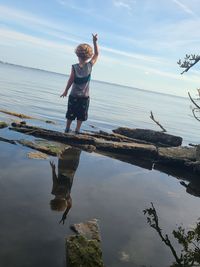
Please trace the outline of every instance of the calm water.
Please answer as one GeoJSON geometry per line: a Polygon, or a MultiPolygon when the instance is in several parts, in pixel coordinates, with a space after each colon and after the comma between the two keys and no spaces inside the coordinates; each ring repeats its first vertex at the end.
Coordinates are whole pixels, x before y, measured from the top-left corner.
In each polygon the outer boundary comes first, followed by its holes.
{"type": "MultiPolygon", "coordinates": [[[[103,254],[106,267],[116,267],[127,266],[136,267],[147,266],[159,267],[163,266],[169,267],[173,260],[171,253],[160,240],[157,233],[147,225],[145,216],[142,211],[153,202],[158,212],[163,231],[170,234],[181,223],[186,227],[193,225],[199,217],[200,211],[199,198],[187,193],[185,189],[177,178],[155,170],[150,171],[146,169],[92,153],[81,152],[79,164],[75,174],[71,193],[73,206],[64,225],[58,223],[62,216],[62,212],[52,211],[49,204],[51,199],[52,181],[51,168],[48,160],[32,160],[27,158],[27,153],[31,151],[30,149],[0,142],[0,164],[1,168],[0,179],[0,210],[1,214],[0,227],[0,266],[11,267],[43,266],[56,267],[65,267],[65,259],[64,238],[70,234],[69,225],[93,218],[98,218],[101,231],[103,254]]],[[[185,143],[198,143],[198,136],[199,124],[191,117],[190,104],[188,99],[152,93],[125,87],[96,82],[92,82],[90,114],[89,119],[83,128],[91,131],[91,125],[95,126],[96,130],[101,129],[109,131],[118,126],[124,126],[155,129],[159,130],[155,124],[149,119],[149,114],[152,109],[155,116],[170,133],[183,136],[185,143]]],[[[58,124],[51,126],[34,120],[30,123],[60,130],[64,130],[64,118],[67,100],[59,99],[66,82],[66,77],[57,74],[0,64],[0,108],[23,113],[36,117],[54,120],[58,124]]],[[[24,136],[5,129],[0,131],[0,136],[16,138],[23,138],[24,136]]],[[[9,116],[0,113],[0,120],[11,120],[9,116]]],[[[51,159],[58,165],[58,158],[52,157],[51,159]]],[[[179,245],[174,241],[175,248],[179,251],[179,245]]]]}

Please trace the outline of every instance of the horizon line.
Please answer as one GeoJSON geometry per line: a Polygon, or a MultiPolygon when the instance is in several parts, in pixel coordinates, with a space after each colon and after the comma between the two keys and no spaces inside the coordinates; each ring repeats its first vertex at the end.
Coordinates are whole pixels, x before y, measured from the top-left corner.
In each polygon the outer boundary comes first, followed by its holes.
{"type": "MultiPolygon", "coordinates": [[[[141,91],[149,92],[158,94],[162,94],[175,97],[187,98],[187,97],[176,95],[164,93],[156,91],[149,90],[145,89],[143,89],[136,87],[126,85],[115,83],[105,81],[97,80],[91,80],[93,81],[108,84],[119,86],[123,86],[124,87],[141,91]]],[[[50,73],[52,73],[64,76],[66,75],[69,76],[69,74],[66,74],[54,71],[43,69],[38,68],[34,67],[26,66],[14,63],[4,61],[0,60],[0,63],[3,64],[11,65],[15,66],[29,69],[42,71],[50,73]]]]}

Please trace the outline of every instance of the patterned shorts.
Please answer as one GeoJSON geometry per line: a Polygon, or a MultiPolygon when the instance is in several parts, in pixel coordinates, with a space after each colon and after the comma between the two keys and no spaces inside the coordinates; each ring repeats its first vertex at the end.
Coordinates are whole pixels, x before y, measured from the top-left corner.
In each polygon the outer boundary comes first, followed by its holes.
{"type": "Polygon", "coordinates": [[[89,97],[75,97],[71,95],[69,95],[68,102],[68,109],[66,114],[66,118],[70,120],[75,120],[77,117],[77,120],[82,121],[86,121],[88,117],[89,99],[90,101],[89,97]]]}

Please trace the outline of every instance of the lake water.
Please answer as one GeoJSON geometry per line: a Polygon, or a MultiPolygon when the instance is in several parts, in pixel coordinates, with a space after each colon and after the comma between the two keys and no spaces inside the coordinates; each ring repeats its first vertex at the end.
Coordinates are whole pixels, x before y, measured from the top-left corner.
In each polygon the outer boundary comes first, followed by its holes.
{"type": "MultiPolygon", "coordinates": [[[[63,212],[52,211],[49,204],[53,197],[51,193],[52,187],[52,178],[49,160],[42,160],[28,159],[26,154],[32,150],[18,145],[16,146],[0,142],[0,165],[1,169],[0,178],[0,209],[1,215],[0,226],[0,266],[11,267],[43,266],[56,267],[66,266],[65,257],[64,238],[70,234],[69,226],[74,223],[82,222],[94,218],[98,218],[101,232],[103,256],[106,267],[120,267],[124,266],[139,267],[145,266],[160,267],[169,267],[174,260],[169,249],[161,241],[157,233],[148,226],[143,211],[153,203],[159,215],[161,228],[173,239],[170,233],[180,224],[187,228],[194,224],[199,217],[200,211],[199,198],[187,193],[185,188],[180,184],[180,180],[175,177],[156,170],[150,170],[92,153],[81,152],[78,167],[75,174],[71,194],[73,205],[64,225],[58,224],[63,212]]],[[[91,81],[91,103],[89,113],[89,119],[83,126],[83,130],[99,130],[110,131],[119,126],[160,130],[156,124],[149,118],[151,109],[156,119],[167,129],[168,133],[182,136],[185,144],[199,142],[199,130],[200,124],[191,116],[190,101],[186,98],[161,94],[110,84],[91,81]]],[[[9,65],[0,64],[0,109],[4,109],[54,121],[56,125],[44,125],[42,121],[30,120],[31,124],[52,128],[61,131],[65,128],[65,115],[67,99],[60,99],[59,95],[63,92],[67,78],[63,75],[9,65]]],[[[6,129],[0,130],[0,136],[15,139],[25,137],[6,129]]],[[[13,117],[0,113],[0,120],[6,120],[10,122],[13,117]]],[[[58,167],[58,161],[57,157],[50,157],[54,162],[58,167]]],[[[174,246],[179,253],[179,245],[173,241],[174,246]]]]}

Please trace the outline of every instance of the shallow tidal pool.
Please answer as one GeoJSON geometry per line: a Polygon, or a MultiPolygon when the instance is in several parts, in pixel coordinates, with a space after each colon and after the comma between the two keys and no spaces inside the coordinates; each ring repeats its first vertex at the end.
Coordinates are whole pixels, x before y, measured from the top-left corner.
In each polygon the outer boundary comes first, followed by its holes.
{"type": "MultiPolygon", "coordinates": [[[[143,210],[150,207],[152,201],[159,217],[159,223],[164,233],[168,234],[178,254],[180,251],[180,247],[171,235],[172,231],[182,224],[185,228],[192,227],[199,217],[200,211],[199,198],[187,193],[185,188],[180,184],[180,180],[174,177],[155,170],[149,170],[94,153],[80,152],[75,160],[77,164],[74,170],[71,191],[72,207],[68,214],[64,225],[59,223],[62,217],[62,211],[53,211],[49,203],[55,196],[51,194],[53,183],[50,160],[55,163],[57,174],[60,167],[59,159],[51,156],[48,160],[28,159],[27,154],[32,149],[0,142],[0,187],[1,191],[0,198],[0,212],[1,216],[0,225],[0,266],[13,267],[31,267],[36,266],[61,267],[66,266],[65,245],[65,238],[71,234],[70,224],[82,222],[95,218],[99,220],[102,242],[103,258],[106,267],[120,267],[124,266],[139,267],[144,266],[161,267],[169,267],[174,260],[173,256],[170,251],[161,240],[157,232],[148,225],[143,210]]],[[[66,162],[66,170],[69,171],[70,167],[66,162]]]]}

